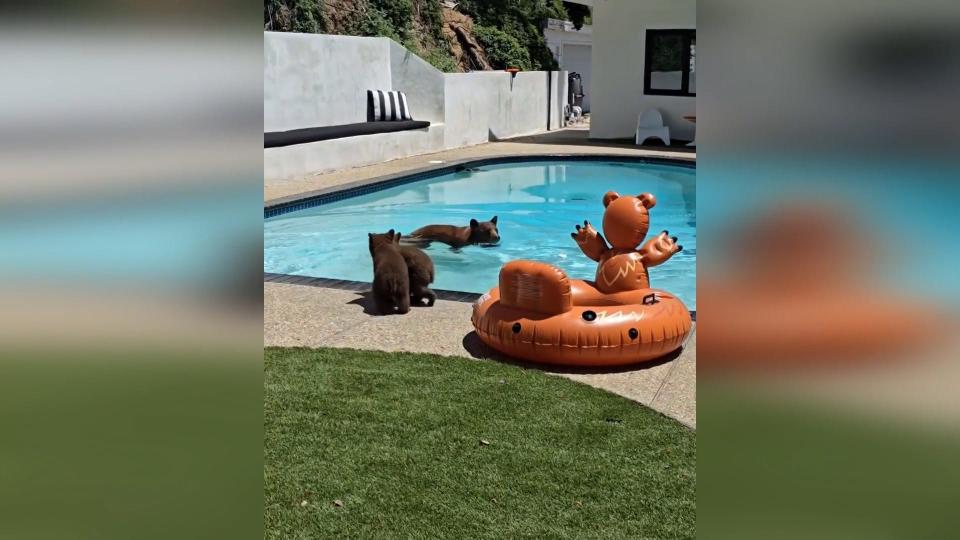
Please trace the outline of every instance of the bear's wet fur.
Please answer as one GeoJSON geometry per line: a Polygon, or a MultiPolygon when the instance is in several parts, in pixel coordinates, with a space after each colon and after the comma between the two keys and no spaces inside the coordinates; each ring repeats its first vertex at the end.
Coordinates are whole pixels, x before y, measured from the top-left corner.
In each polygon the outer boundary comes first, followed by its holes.
{"type": "Polygon", "coordinates": [[[460,248],[471,244],[493,245],[501,241],[497,225],[497,215],[490,220],[481,222],[472,218],[469,225],[460,227],[452,225],[428,225],[415,230],[408,236],[406,240],[417,242],[423,245],[428,245],[434,241],[444,243],[454,248],[460,248]]]}
{"type": "MultiPolygon", "coordinates": [[[[411,302],[421,306],[426,298],[428,308],[433,306],[437,295],[428,286],[434,281],[435,273],[433,262],[423,250],[411,245],[398,245],[400,252],[405,261],[408,271],[411,302]]],[[[399,243],[400,237],[399,232],[395,237],[395,242],[399,243]]]]}
{"type": "Polygon", "coordinates": [[[373,299],[378,312],[384,315],[397,313],[404,314],[410,311],[410,282],[407,265],[397,243],[400,239],[392,228],[387,233],[379,234],[369,233],[369,248],[373,261],[374,276],[372,287],[373,299]]]}

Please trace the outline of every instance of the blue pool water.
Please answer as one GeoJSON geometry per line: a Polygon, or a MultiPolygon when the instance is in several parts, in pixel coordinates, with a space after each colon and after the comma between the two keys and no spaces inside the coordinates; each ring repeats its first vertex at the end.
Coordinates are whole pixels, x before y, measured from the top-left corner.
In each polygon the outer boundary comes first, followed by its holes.
{"type": "Polygon", "coordinates": [[[497,285],[499,270],[504,263],[517,259],[539,260],[560,266],[573,278],[593,279],[597,264],[582,254],[569,234],[586,219],[600,229],[603,213],[602,195],[610,189],[623,194],[654,193],[658,202],[651,212],[651,234],[666,229],[679,238],[684,250],[650,272],[652,286],[676,293],[690,309],[695,309],[696,232],[695,169],[685,167],[624,161],[569,161],[536,161],[478,166],[476,170],[451,173],[267,219],[264,224],[264,271],[269,272],[360,281],[372,280],[372,264],[367,245],[367,232],[384,232],[392,228],[405,234],[430,223],[464,225],[472,218],[488,220],[496,214],[502,243],[494,247],[468,246],[457,251],[437,242],[426,250],[436,264],[435,288],[481,293],[497,285]]]}

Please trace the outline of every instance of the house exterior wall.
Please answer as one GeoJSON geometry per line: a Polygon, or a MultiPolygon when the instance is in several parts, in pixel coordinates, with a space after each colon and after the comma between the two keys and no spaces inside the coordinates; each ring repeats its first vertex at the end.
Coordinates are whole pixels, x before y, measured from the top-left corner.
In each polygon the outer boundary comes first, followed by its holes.
{"type": "Polygon", "coordinates": [[[637,118],[641,111],[651,107],[659,108],[670,130],[672,139],[693,140],[696,126],[682,117],[696,113],[696,97],[648,96],[643,94],[644,80],[645,34],[647,29],[696,29],[696,0],[593,0],[593,41],[591,93],[591,137],[600,139],[632,137],[636,127],[637,118]]]}

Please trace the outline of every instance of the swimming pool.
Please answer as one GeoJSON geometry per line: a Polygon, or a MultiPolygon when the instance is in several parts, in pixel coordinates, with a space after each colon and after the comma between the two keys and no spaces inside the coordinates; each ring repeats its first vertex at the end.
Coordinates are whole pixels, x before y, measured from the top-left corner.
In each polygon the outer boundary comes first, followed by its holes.
{"type": "Polygon", "coordinates": [[[659,202],[651,211],[651,234],[666,229],[679,238],[684,250],[650,272],[651,286],[676,293],[691,310],[695,309],[696,226],[695,169],[688,166],[615,159],[538,159],[530,161],[482,164],[369,193],[271,217],[264,222],[264,268],[265,272],[361,281],[372,280],[372,265],[365,233],[394,229],[405,234],[430,223],[466,225],[472,217],[484,222],[496,215],[502,241],[495,247],[468,246],[456,251],[438,242],[425,249],[436,265],[435,288],[482,293],[497,285],[500,266],[513,259],[531,259],[556,264],[574,278],[593,279],[597,264],[584,256],[569,235],[585,218],[600,229],[603,213],[602,195],[610,189],[623,194],[653,193],[659,202]]]}

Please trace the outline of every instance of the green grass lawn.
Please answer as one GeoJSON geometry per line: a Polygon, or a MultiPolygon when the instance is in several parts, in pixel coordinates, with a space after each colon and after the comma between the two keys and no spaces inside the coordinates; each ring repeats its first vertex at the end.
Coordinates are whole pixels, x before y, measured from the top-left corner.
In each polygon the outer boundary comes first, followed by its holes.
{"type": "Polygon", "coordinates": [[[695,433],[678,422],[628,400],[559,377],[492,362],[418,354],[396,354],[353,350],[269,348],[265,349],[265,522],[267,538],[505,538],[528,537],[591,538],[681,538],[695,536],[696,454],[695,433]]]}

